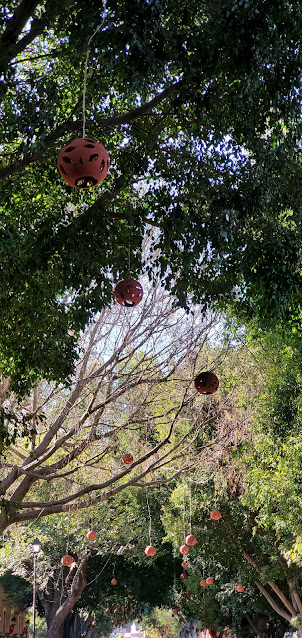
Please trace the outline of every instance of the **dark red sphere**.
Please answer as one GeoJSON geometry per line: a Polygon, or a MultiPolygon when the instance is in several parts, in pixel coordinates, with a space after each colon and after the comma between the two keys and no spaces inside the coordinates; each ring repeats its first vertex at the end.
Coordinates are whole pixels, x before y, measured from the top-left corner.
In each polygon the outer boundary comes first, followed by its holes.
{"type": "Polygon", "coordinates": [[[219,379],[214,373],[210,372],[201,372],[195,379],[195,386],[196,390],[200,393],[209,394],[214,394],[217,390],[219,386],[219,379]]]}
{"type": "Polygon", "coordinates": [[[133,458],[132,454],[128,453],[125,453],[122,457],[122,462],[127,465],[132,463],[133,462],[133,458]]]}
{"type": "Polygon", "coordinates": [[[88,138],[76,138],[62,148],[59,154],[57,162],[57,166],[61,176],[70,186],[81,189],[85,189],[93,187],[97,185],[104,180],[108,172],[109,166],[109,157],[107,151],[100,143],[88,138]]]}
{"type": "Polygon", "coordinates": [[[211,519],[216,521],[220,519],[221,518],[221,514],[220,511],[216,510],[214,510],[210,512],[210,517],[211,519]]]}
{"type": "Polygon", "coordinates": [[[143,294],[143,288],[141,284],[137,281],[133,279],[127,279],[119,282],[117,284],[114,291],[114,295],[117,302],[121,305],[127,307],[132,307],[137,305],[142,300],[143,294]]]}
{"type": "Polygon", "coordinates": [[[185,542],[187,546],[194,546],[197,542],[197,540],[195,536],[191,534],[189,535],[187,535],[185,539],[185,542]]]}
{"type": "Polygon", "coordinates": [[[61,564],[64,566],[70,566],[74,563],[74,559],[73,557],[69,555],[66,555],[61,558],[61,564]]]}

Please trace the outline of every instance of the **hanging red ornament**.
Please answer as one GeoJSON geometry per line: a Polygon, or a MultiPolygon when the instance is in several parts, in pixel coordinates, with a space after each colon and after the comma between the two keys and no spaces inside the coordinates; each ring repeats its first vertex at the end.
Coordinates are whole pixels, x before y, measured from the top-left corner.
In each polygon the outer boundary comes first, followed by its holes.
{"type": "Polygon", "coordinates": [[[106,608],[105,611],[105,613],[110,613],[110,608],[106,608]]]}
{"type": "Polygon", "coordinates": [[[87,539],[90,540],[95,540],[96,538],[96,532],[92,530],[88,530],[87,534],[86,535],[87,539]]]}
{"type": "Polygon", "coordinates": [[[172,610],[174,615],[178,615],[178,613],[179,613],[177,609],[174,609],[172,610]]]}
{"type": "Polygon", "coordinates": [[[194,546],[197,542],[197,540],[195,536],[191,534],[187,536],[186,535],[185,542],[187,546],[194,546]]]}
{"type": "Polygon", "coordinates": [[[107,151],[100,143],[88,138],[76,138],[62,148],[58,156],[57,165],[58,169],[63,180],[73,187],[80,189],[86,189],[96,186],[104,180],[109,170],[109,157],[107,151]]]}
{"type": "Polygon", "coordinates": [[[207,583],[205,579],[204,579],[200,581],[200,586],[202,587],[206,587],[207,585],[207,583]]]}
{"type": "Polygon", "coordinates": [[[91,624],[92,626],[96,626],[97,623],[94,619],[91,624]]]}
{"type": "Polygon", "coordinates": [[[188,574],[185,572],[183,572],[180,576],[180,578],[184,579],[188,578],[188,574]]]}
{"type": "Polygon", "coordinates": [[[210,517],[212,520],[216,520],[216,521],[220,519],[221,518],[221,514],[220,511],[216,510],[214,510],[210,512],[210,517]]]}
{"type": "Polygon", "coordinates": [[[70,566],[74,563],[74,559],[73,557],[69,555],[66,555],[61,558],[61,564],[64,566],[70,566]]]}
{"type": "Polygon", "coordinates": [[[9,632],[11,635],[14,631],[14,626],[16,625],[11,624],[9,627],[9,632]]]}
{"type": "Polygon", "coordinates": [[[122,462],[127,465],[129,464],[129,465],[133,462],[133,458],[132,454],[128,453],[125,453],[122,457],[122,462]]]}
{"type": "Polygon", "coordinates": [[[188,554],[189,553],[189,549],[187,545],[183,544],[179,547],[179,552],[184,555],[188,554]]]}
{"type": "Polygon", "coordinates": [[[116,584],[117,586],[117,581],[115,577],[113,577],[111,581],[111,584],[115,586],[116,584]]]}
{"type": "Polygon", "coordinates": [[[236,590],[238,593],[242,593],[245,589],[245,586],[241,585],[243,584],[239,584],[236,586],[236,590]]]}
{"type": "Polygon", "coordinates": [[[208,585],[212,585],[214,583],[214,579],[212,577],[208,577],[206,580],[206,584],[208,585]]]}
{"type": "Polygon", "coordinates": [[[125,280],[119,281],[116,286],[114,291],[114,295],[117,302],[121,305],[127,307],[131,307],[135,306],[141,302],[143,295],[143,288],[141,284],[137,281],[130,278],[125,280]]]}
{"type": "Polygon", "coordinates": [[[195,379],[195,387],[198,392],[204,394],[214,394],[217,390],[219,386],[219,379],[214,373],[210,372],[201,372],[195,379]]]}
{"type": "Polygon", "coordinates": [[[150,545],[149,545],[145,547],[144,552],[146,555],[147,556],[151,557],[155,555],[157,550],[156,549],[154,546],[150,545]]]}
{"type": "Polygon", "coordinates": [[[184,618],[179,618],[179,622],[182,623],[184,622],[184,618]]]}
{"type": "Polygon", "coordinates": [[[188,563],[185,561],[184,560],[181,564],[181,566],[185,569],[189,568],[188,567],[188,563]]]}
{"type": "Polygon", "coordinates": [[[184,596],[181,600],[181,601],[184,605],[187,601],[187,600],[184,596]]]}
{"type": "Polygon", "coordinates": [[[192,591],[190,590],[189,590],[185,592],[186,596],[188,597],[192,595],[192,591]]]}

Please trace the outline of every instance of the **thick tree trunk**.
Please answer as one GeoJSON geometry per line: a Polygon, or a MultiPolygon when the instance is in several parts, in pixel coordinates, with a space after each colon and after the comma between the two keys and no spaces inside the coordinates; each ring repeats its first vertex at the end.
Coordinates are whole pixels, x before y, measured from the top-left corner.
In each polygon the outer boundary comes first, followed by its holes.
{"type": "Polygon", "coordinates": [[[55,590],[50,586],[41,599],[44,609],[45,616],[47,624],[47,629],[46,638],[63,638],[64,634],[64,625],[71,613],[76,603],[80,598],[83,591],[87,584],[85,573],[88,556],[86,556],[81,562],[74,575],[70,589],[68,587],[72,577],[72,573],[64,570],[59,588],[55,590]]]}

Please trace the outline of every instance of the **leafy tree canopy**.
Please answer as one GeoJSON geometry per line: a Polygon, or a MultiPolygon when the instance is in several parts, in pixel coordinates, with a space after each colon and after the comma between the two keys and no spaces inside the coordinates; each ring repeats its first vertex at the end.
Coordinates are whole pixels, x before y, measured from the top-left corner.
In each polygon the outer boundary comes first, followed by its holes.
{"type": "Polygon", "coordinates": [[[238,2],[137,0],[133,3],[111,0],[102,8],[98,0],[20,0],[13,0],[0,9],[0,88],[1,94],[0,245],[1,263],[0,368],[20,393],[39,375],[61,381],[72,371],[76,350],[76,336],[93,314],[111,302],[113,281],[145,271],[150,279],[158,272],[164,284],[176,294],[179,304],[186,307],[192,300],[224,307],[231,304],[242,317],[253,315],[264,321],[290,317],[296,330],[300,327],[301,199],[300,125],[301,11],[300,2],[244,0],[238,2]],[[86,99],[86,134],[101,141],[110,153],[111,171],[101,187],[81,192],[64,184],[56,169],[56,156],[65,142],[82,134],[82,103],[85,61],[89,38],[94,34],[89,50],[86,99]],[[141,247],[146,234],[151,235],[151,245],[145,255],[141,247]]]}

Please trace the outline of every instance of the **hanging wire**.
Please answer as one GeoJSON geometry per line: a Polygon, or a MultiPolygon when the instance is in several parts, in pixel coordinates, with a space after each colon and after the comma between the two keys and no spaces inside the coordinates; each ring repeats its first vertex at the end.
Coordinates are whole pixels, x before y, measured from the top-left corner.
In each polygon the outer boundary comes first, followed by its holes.
{"type": "Polygon", "coordinates": [[[70,532],[70,508],[69,506],[68,515],[68,523],[67,536],[66,553],[67,555],[68,553],[69,548],[70,532]]]}
{"type": "Polygon", "coordinates": [[[186,534],[186,530],[185,513],[185,487],[184,476],[183,479],[183,525],[184,541],[185,543],[186,534]]]}
{"type": "Polygon", "coordinates": [[[191,482],[189,482],[189,532],[191,535],[192,531],[192,506],[191,489],[191,482]]]}
{"type": "Polygon", "coordinates": [[[146,499],[147,504],[149,519],[149,526],[148,531],[149,541],[149,545],[152,545],[151,537],[152,527],[152,523],[150,507],[149,502],[147,491],[147,490],[145,487],[146,499]]]}
{"type": "Polygon", "coordinates": [[[106,6],[104,2],[103,9],[103,18],[101,24],[99,24],[93,33],[90,37],[88,41],[87,50],[84,69],[84,75],[83,98],[83,138],[85,138],[86,118],[86,111],[85,113],[86,105],[86,96],[87,80],[88,66],[88,62],[90,50],[90,45],[93,39],[98,32],[104,24],[106,6]]]}

